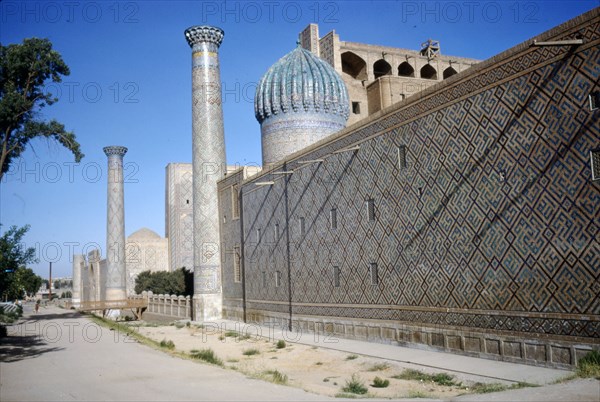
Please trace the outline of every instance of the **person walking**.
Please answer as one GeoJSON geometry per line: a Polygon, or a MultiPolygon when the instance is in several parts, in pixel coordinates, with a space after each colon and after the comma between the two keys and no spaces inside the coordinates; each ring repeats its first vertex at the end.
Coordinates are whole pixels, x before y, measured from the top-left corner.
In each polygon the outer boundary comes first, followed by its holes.
{"type": "Polygon", "coordinates": [[[35,313],[37,314],[39,310],[40,304],[40,300],[38,300],[40,299],[36,300],[35,307],[35,313]]]}

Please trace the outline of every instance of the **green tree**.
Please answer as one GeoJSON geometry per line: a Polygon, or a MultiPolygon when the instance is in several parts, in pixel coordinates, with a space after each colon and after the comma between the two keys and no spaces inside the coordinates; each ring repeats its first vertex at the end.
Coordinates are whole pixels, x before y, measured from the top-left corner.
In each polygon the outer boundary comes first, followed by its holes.
{"type": "Polygon", "coordinates": [[[4,299],[17,297],[12,293],[18,290],[15,286],[19,286],[15,279],[20,280],[21,276],[27,278],[27,273],[18,274],[19,268],[24,268],[26,264],[38,262],[35,256],[35,251],[34,247],[26,248],[21,241],[29,229],[29,225],[19,228],[13,225],[0,237],[0,292],[4,299]]]}
{"type": "Polygon", "coordinates": [[[61,287],[61,282],[59,280],[55,280],[54,283],[54,289],[60,289],[61,287]]]}
{"type": "Polygon", "coordinates": [[[31,268],[19,267],[11,278],[5,297],[8,299],[22,299],[26,295],[32,296],[35,295],[41,286],[42,282],[42,278],[36,274],[31,268]]]}
{"type": "Polygon", "coordinates": [[[50,92],[45,91],[45,81],[62,82],[61,76],[68,76],[71,72],[58,52],[52,49],[52,44],[48,39],[30,38],[24,40],[22,44],[10,44],[6,46],[0,45],[0,143],[1,147],[0,164],[0,180],[9,167],[12,161],[20,156],[31,139],[38,137],[44,137],[53,139],[72,152],[77,163],[84,156],[73,132],[66,131],[64,125],[53,119],[47,122],[39,119],[41,109],[58,101],[50,92]]]}
{"type": "Polygon", "coordinates": [[[146,271],[141,272],[136,279],[135,291],[139,294],[143,291],[151,291],[155,294],[191,295],[193,293],[193,289],[188,285],[190,282],[190,278],[188,278],[194,274],[186,271],[182,268],[171,272],[165,271],[160,271],[156,272],[146,271]]]}

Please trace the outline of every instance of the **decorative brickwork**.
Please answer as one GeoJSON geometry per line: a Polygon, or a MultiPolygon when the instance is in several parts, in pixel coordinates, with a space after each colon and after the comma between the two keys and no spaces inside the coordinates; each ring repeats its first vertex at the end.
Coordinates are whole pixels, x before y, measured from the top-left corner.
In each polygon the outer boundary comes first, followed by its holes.
{"type": "Polygon", "coordinates": [[[225,32],[218,27],[197,26],[186,29],[185,36],[192,50],[192,129],[193,184],[194,280],[194,319],[200,321],[221,317],[221,271],[219,253],[219,227],[217,182],[225,176],[225,151],[219,58],[217,53],[225,32]]]}
{"type": "Polygon", "coordinates": [[[107,269],[106,273],[102,275],[106,288],[106,300],[121,300],[126,298],[125,245],[124,191],[123,166],[123,158],[127,151],[127,148],[122,146],[107,146],[102,149],[108,158],[107,211],[107,225],[106,258],[107,269]]]}
{"type": "Polygon", "coordinates": [[[193,218],[192,163],[169,163],[166,168],[166,175],[167,179],[166,186],[166,237],[169,238],[169,264],[171,271],[184,267],[188,270],[193,271],[193,218]]]}
{"type": "MultiPolygon", "coordinates": [[[[600,184],[591,180],[590,151],[600,146],[600,112],[589,109],[589,94],[599,89],[600,67],[600,18],[598,8],[537,38],[543,40],[583,39],[584,45],[543,47],[520,45],[444,82],[355,129],[344,131],[307,149],[242,185],[246,314],[249,319],[291,323],[297,328],[337,328],[336,335],[408,344],[423,343],[434,348],[535,364],[574,365],[578,355],[600,344],[600,246],[597,235],[600,218],[600,184]],[[262,275],[272,278],[277,270],[283,274],[282,282],[293,285],[276,287],[270,278],[263,287],[262,275]],[[375,219],[370,221],[366,201],[373,198],[375,219]],[[337,229],[330,228],[330,209],[336,208],[337,229]],[[369,266],[376,262],[378,280],[373,282],[369,266]],[[340,267],[339,287],[335,286],[333,266],[340,267]],[[403,147],[405,166],[399,165],[398,148],[403,147]],[[305,218],[305,235],[300,234],[299,219],[305,218]],[[257,244],[255,234],[258,227],[265,234],[257,244]],[[256,182],[274,181],[272,185],[255,186],[256,182]],[[277,223],[280,237],[271,236],[277,223]]],[[[224,297],[228,299],[230,284],[226,281],[224,297]]],[[[231,307],[232,316],[240,312],[231,307]]]]}

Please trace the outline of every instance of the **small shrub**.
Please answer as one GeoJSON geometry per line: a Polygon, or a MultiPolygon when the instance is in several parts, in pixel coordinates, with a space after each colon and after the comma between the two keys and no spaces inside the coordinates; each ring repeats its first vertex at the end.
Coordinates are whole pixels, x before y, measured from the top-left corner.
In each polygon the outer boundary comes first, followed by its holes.
{"type": "Polygon", "coordinates": [[[207,349],[197,350],[191,350],[190,355],[192,358],[202,360],[214,365],[223,366],[222,360],[217,357],[212,349],[208,348],[207,349]]]}
{"type": "Polygon", "coordinates": [[[278,342],[276,344],[276,348],[278,349],[282,349],[286,347],[286,342],[283,340],[278,340],[278,342]]]}
{"type": "Polygon", "coordinates": [[[345,385],[342,389],[343,392],[362,395],[367,393],[368,389],[364,385],[364,384],[358,375],[356,373],[352,375],[351,380],[347,380],[345,385]]]}
{"type": "Polygon", "coordinates": [[[522,382],[515,383],[509,386],[509,385],[498,383],[480,383],[478,382],[473,384],[468,387],[464,387],[462,388],[470,391],[470,392],[478,394],[497,392],[508,390],[525,388],[528,387],[537,387],[538,385],[522,382]]]}
{"type": "Polygon", "coordinates": [[[288,380],[288,376],[284,374],[283,374],[277,370],[268,370],[270,371],[265,371],[264,374],[270,375],[273,382],[279,384],[287,384],[288,380]]]}
{"type": "Polygon", "coordinates": [[[237,337],[239,335],[237,331],[226,331],[224,334],[225,337],[237,337]]]}
{"type": "Polygon", "coordinates": [[[406,380],[411,380],[427,382],[433,382],[439,385],[446,386],[461,385],[454,382],[454,377],[446,373],[429,374],[421,372],[422,371],[411,369],[405,369],[401,374],[393,376],[392,378],[406,380]]]}
{"type": "Polygon", "coordinates": [[[319,361],[320,362],[317,362],[314,364],[318,366],[323,365],[323,363],[319,361]]]}
{"type": "Polygon", "coordinates": [[[453,376],[446,373],[440,373],[433,375],[431,378],[433,382],[439,385],[446,386],[452,386],[457,384],[453,381],[454,377],[453,376]]]}
{"type": "Polygon", "coordinates": [[[579,376],[585,378],[593,378],[600,379],[600,351],[594,350],[589,353],[579,360],[576,371],[579,376]]]}
{"type": "Polygon", "coordinates": [[[15,320],[15,319],[8,315],[0,314],[0,322],[8,324],[12,324],[15,320]]]}
{"type": "Polygon", "coordinates": [[[382,379],[379,377],[375,377],[371,386],[377,388],[384,388],[388,387],[390,382],[389,381],[388,379],[382,379]]]}
{"type": "Polygon", "coordinates": [[[325,378],[324,377],[323,382],[329,382],[330,381],[329,378],[325,378]]]}
{"type": "Polygon", "coordinates": [[[163,348],[165,348],[169,350],[173,350],[175,347],[174,341],[170,340],[163,339],[160,343],[160,347],[163,348]]]}
{"type": "Polygon", "coordinates": [[[161,347],[169,349],[173,349],[174,348],[174,344],[172,340],[168,340],[164,339],[160,342],[160,345],[161,347]]]}
{"type": "Polygon", "coordinates": [[[429,394],[426,393],[421,391],[416,390],[412,390],[408,393],[407,397],[416,399],[417,398],[429,398],[429,394]]]}
{"type": "Polygon", "coordinates": [[[375,364],[370,368],[367,370],[372,372],[377,371],[382,371],[387,369],[391,367],[390,366],[388,363],[379,363],[375,364]]]}
{"type": "Polygon", "coordinates": [[[471,392],[479,394],[498,392],[503,391],[508,389],[509,387],[503,384],[497,383],[478,383],[473,384],[470,388],[471,392]]]}
{"type": "Polygon", "coordinates": [[[248,356],[256,355],[260,354],[260,351],[257,349],[253,348],[251,349],[247,349],[243,351],[243,355],[248,356]]]}
{"type": "Polygon", "coordinates": [[[191,324],[188,320],[185,325],[185,326],[189,328],[191,325],[191,324]]]}
{"type": "Polygon", "coordinates": [[[350,355],[346,357],[346,360],[353,360],[358,358],[358,356],[356,355],[350,355]]]}
{"type": "Polygon", "coordinates": [[[218,338],[218,340],[222,341],[226,339],[225,338],[223,335],[220,335],[218,338]]]}
{"type": "Polygon", "coordinates": [[[184,323],[178,322],[176,324],[175,322],[175,327],[178,329],[180,329],[184,327],[185,325],[184,323]]]}

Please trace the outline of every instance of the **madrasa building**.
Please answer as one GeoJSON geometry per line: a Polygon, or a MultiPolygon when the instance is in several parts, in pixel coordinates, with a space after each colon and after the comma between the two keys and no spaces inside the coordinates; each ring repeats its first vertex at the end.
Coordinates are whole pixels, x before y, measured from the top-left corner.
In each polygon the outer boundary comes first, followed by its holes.
{"type": "Polygon", "coordinates": [[[600,85],[600,13],[598,8],[480,63],[470,60],[435,56],[435,48],[416,53],[340,42],[333,32],[317,42],[314,25],[301,34],[300,45],[274,64],[261,79],[255,96],[255,112],[262,133],[263,171],[251,176],[243,167],[218,181],[223,317],[348,338],[419,347],[537,365],[573,366],[582,355],[600,346],[600,181],[600,85]],[[408,81],[428,87],[413,94],[406,90],[408,81]]]}
{"type": "Polygon", "coordinates": [[[334,31],[321,38],[314,23],[301,33],[298,46],[274,64],[261,78],[255,95],[255,115],[261,127],[263,167],[225,168],[218,52],[224,33],[218,28],[202,26],[186,29],[186,38],[192,50],[193,116],[193,163],[167,165],[166,216],[170,269],[191,265],[194,270],[193,320],[202,321],[221,318],[279,326],[291,330],[437,350],[536,365],[573,367],[581,356],[600,347],[600,95],[600,8],[595,9],[484,61],[442,55],[438,41],[426,41],[418,51],[343,42],[334,31]],[[220,166],[213,181],[201,180],[202,151],[220,166]]]}

